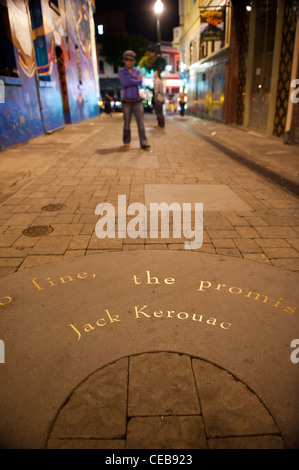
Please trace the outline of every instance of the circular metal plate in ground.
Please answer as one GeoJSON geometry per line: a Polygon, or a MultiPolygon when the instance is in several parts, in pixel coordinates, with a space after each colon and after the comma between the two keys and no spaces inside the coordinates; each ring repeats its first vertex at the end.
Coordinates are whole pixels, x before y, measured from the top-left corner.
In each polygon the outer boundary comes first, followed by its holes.
{"type": "Polygon", "coordinates": [[[66,207],[64,204],[50,204],[45,206],[40,210],[44,211],[48,211],[52,212],[60,210],[66,207]]]}
{"type": "Polygon", "coordinates": [[[23,235],[31,237],[38,237],[47,235],[52,232],[53,232],[54,229],[50,226],[34,226],[26,228],[23,232],[23,235]]]}

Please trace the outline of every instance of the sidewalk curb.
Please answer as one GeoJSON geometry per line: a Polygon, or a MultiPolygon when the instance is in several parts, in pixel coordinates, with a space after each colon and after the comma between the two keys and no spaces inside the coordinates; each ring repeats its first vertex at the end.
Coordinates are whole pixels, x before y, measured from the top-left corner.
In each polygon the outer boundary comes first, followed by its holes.
{"type": "Polygon", "coordinates": [[[258,163],[253,161],[247,157],[245,153],[237,152],[233,150],[224,144],[219,142],[196,130],[181,122],[176,122],[181,126],[195,135],[201,138],[205,141],[219,150],[233,160],[236,161],[250,169],[258,173],[273,183],[278,185],[295,196],[299,197],[299,185],[295,182],[287,178],[286,178],[258,163]]]}

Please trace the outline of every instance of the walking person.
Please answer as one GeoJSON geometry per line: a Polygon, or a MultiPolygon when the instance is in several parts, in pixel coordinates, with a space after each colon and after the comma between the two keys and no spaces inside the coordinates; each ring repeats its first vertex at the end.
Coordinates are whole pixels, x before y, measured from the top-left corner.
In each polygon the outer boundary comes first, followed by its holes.
{"type": "Polygon", "coordinates": [[[185,88],[184,86],[182,92],[179,93],[178,99],[180,106],[180,114],[183,119],[185,111],[185,106],[187,102],[187,94],[185,92],[185,88]]]}
{"type": "Polygon", "coordinates": [[[163,83],[160,76],[160,72],[156,70],[154,73],[154,102],[155,112],[157,117],[158,125],[157,127],[164,128],[165,126],[165,121],[163,112],[164,96],[163,83]]]}
{"type": "Polygon", "coordinates": [[[132,114],[134,114],[137,124],[140,143],[140,147],[145,150],[150,148],[146,137],[144,123],[144,112],[142,103],[142,99],[139,94],[139,87],[142,83],[142,77],[139,70],[134,66],[136,55],[133,51],[128,50],[123,53],[123,57],[125,64],[125,66],[119,70],[119,76],[122,87],[122,104],[124,120],[123,137],[123,142],[125,147],[130,147],[131,135],[131,131],[130,127],[132,114]]]}
{"type": "Polygon", "coordinates": [[[111,99],[108,93],[105,93],[104,98],[104,109],[105,113],[111,116],[112,116],[111,101],[111,99]]]}

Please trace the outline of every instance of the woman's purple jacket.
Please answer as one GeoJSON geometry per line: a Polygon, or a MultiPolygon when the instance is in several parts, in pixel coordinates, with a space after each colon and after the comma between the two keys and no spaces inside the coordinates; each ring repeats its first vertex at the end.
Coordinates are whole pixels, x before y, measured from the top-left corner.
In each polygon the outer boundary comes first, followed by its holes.
{"type": "Polygon", "coordinates": [[[140,70],[133,67],[132,74],[128,71],[127,67],[124,67],[119,70],[119,76],[123,90],[122,95],[122,100],[134,100],[141,99],[139,93],[138,86],[142,85],[142,80],[137,79],[140,74],[140,70]]]}

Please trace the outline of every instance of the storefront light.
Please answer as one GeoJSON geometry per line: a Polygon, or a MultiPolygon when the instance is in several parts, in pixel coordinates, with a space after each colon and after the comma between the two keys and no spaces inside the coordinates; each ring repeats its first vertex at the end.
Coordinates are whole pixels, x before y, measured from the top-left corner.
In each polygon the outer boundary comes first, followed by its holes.
{"type": "Polygon", "coordinates": [[[165,84],[166,87],[180,87],[181,85],[181,80],[179,79],[166,79],[165,84]]]}

